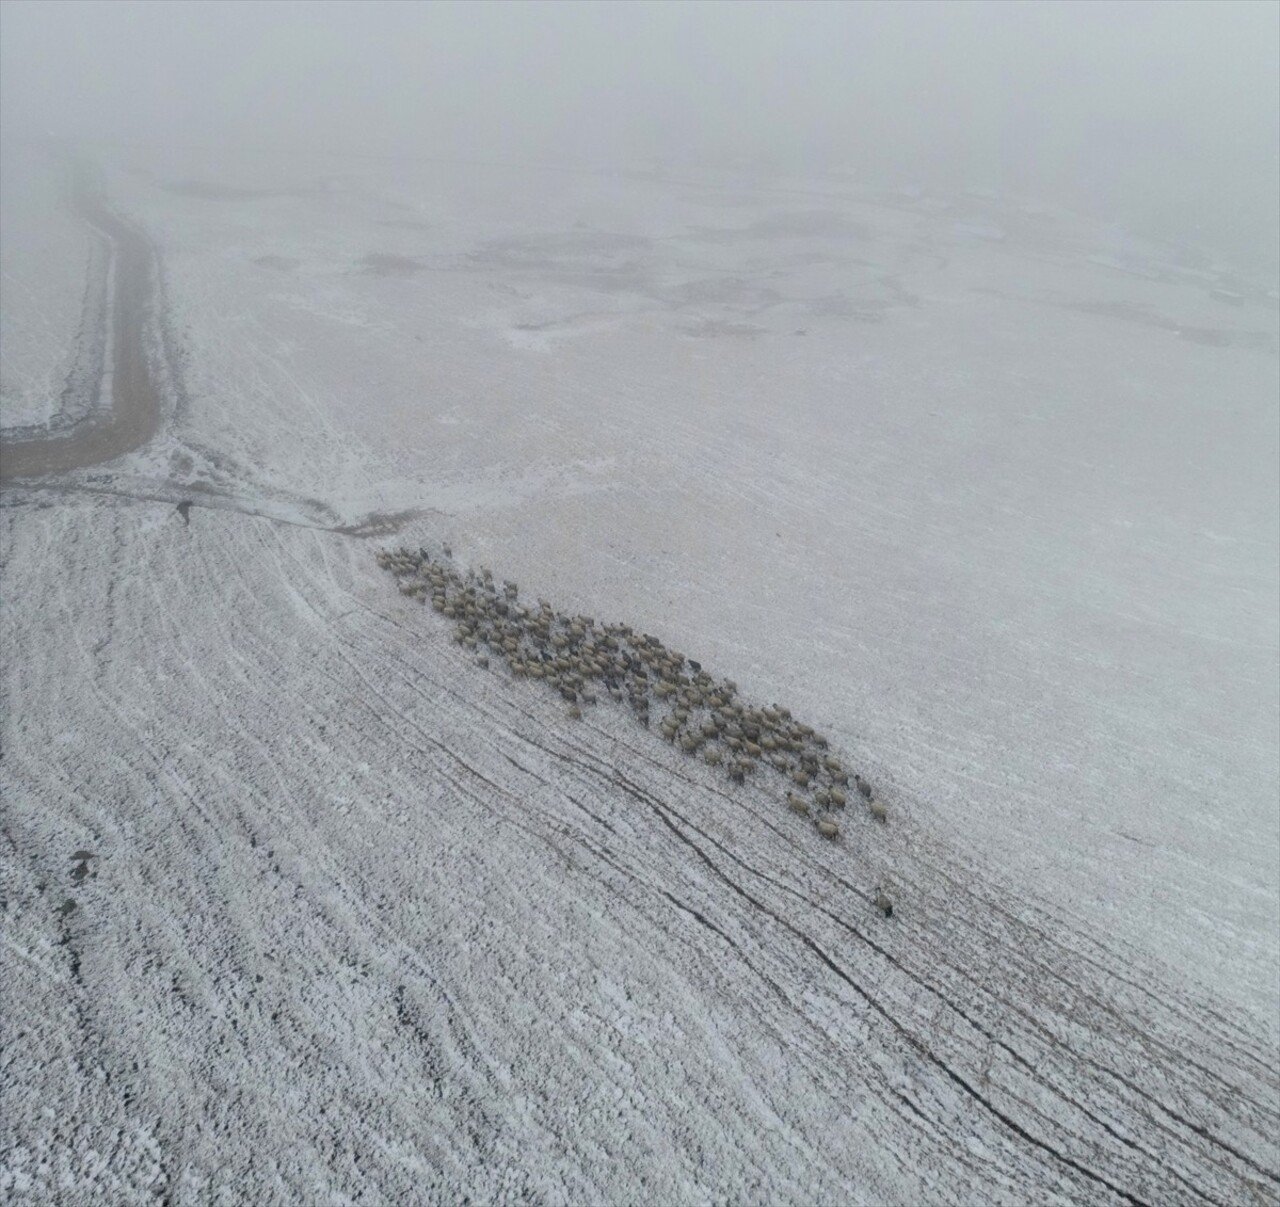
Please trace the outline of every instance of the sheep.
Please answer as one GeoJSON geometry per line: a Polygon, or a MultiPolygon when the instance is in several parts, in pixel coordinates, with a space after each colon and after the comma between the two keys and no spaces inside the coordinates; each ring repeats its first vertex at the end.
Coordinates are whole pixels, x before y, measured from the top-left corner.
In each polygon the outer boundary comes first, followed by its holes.
{"type": "MultiPolygon", "coordinates": [[[[841,830],[831,813],[846,806],[852,780],[874,819],[886,824],[888,811],[862,776],[853,776],[829,751],[827,739],[777,704],[755,707],[738,699],[734,681],[713,679],[697,661],[624,624],[599,624],[591,617],[557,613],[546,600],[536,607],[517,604],[517,584],[508,580],[498,584],[488,566],[462,572],[434,562],[425,553],[382,551],[376,554],[378,564],[396,576],[402,595],[421,598],[454,622],[453,639],[473,655],[477,667],[488,669],[493,653],[506,662],[513,676],[539,679],[560,693],[572,718],[581,720],[585,707],[606,695],[616,703],[627,702],[640,724],[649,725],[651,699],[661,701],[661,736],[713,767],[720,765],[733,783],[744,783],[762,761],[807,794],[788,791],[783,795],[790,811],[815,819],[816,829],[826,839],[837,839],[841,830]]],[[[452,558],[452,550],[445,545],[444,558],[452,558]]]]}

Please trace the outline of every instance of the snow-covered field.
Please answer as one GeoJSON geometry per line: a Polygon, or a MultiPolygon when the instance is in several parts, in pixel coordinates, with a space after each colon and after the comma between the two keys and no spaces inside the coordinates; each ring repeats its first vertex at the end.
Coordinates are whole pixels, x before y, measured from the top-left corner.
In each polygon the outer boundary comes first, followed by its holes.
{"type": "MultiPolygon", "coordinates": [[[[5,147],[5,170],[0,177],[0,380],[0,425],[7,429],[51,423],[64,407],[72,420],[82,414],[74,405],[80,400],[63,396],[74,370],[82,319],[87,305],[98,305],[109,260],[104,241],[73,214],[67,200],[68,176],[42,147],[15,141],[5,147]]],[[[92,344],[91,334],[85,333],[84,344],[92,344]]]]}
{"type": "MultiPolygon", "coordinates": [[[[4,967],[0,1191],[37,1201],[366,1201],[1272,1202],[1280,1189],[1280,870],[1277,312],[1262,283],[1039,209],[981,198],[866,194],[847,181],[689,180],[477,165],[239,158],[107,163],[107,200],[159,249],[165,324],[183,367],[165,430],[129,458],[5,491],[2,526],[4,967]],[[885,828],[851,808],[839,843],[825,844],[764,781],[737,788],[604,704],[575,722],[545,689],[476,667],[435,614],[401,595],[373,558],[380,547],[449,544],[460,568],[488,565],[533,597],[660,635],[759,702],[782,701],[876,783],[892,811],[885,828]],[[71,880],[75,849],[95,851],[87,879],[71,880]],[[887,921],[870,904],[879,884],[896,900],[887,921]]],[[[26,382],[56,377],[79,318],[73,307],[44,343],[22,343],[26,382]]],[[[58,255],[83,258],[86,234],[68,226],[58,255]]]]}

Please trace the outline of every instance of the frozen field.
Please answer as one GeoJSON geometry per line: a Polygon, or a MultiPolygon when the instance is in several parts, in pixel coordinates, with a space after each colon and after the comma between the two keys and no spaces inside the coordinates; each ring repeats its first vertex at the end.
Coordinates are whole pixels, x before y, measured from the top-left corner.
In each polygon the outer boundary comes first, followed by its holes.
{"type": "MultiPolygon", "coordinates": [[[[134,454],[56,478],[6,484],[1,512],[3,681],[0,1194],[30,1202],[260,1201],[1268,1203],[1280,1193],[1280,870],[1280,566],[1277,310],[1265,283],[1050,212],[982,198],[868,194],[849,181],[691,180],[450,164],[240,158],[180,162],[108,162],[107,202],[146,233],[162,267],[155,341],[173,350],[163,428],[134,454]],[[546,689],[474,666],[437,615],[401,595],[373,558],[379,548],[449,545],[460,569],[489,565],[529,598],[635,625],[819,728],[889,802],[887,827],[850,807],[839,842],[825,844],[765,780],[738,788],[604,704],[576,722],[546,689]],[[878,884],[895,898],[892,920],[871,906],[878,884]]],[[[5,214],[5,332],[22,331],[14,424],[50,413],[77,346],[89,236],[71,211],[5,214]],[[68,276],[38,323],[9,284],[19,225],[36,214],[68,276]]],[[[51,164],[31,159],[13,190],[56,190],[51,164]]]]}
{"type": "Polygon", "coordinates": [[[66,198],[68,173],[51,164],[46,151],[17,141],[5,146],[5,170],[0,182],[0,296],[0,424],[5,430],[56,422],[66,405],[65,389],[73,374],[81,341],[87,353],[93,351],[93,332],[80,330],[87,309],[97,303],[108,261],[103,240],[70,210],[66,198]]]}

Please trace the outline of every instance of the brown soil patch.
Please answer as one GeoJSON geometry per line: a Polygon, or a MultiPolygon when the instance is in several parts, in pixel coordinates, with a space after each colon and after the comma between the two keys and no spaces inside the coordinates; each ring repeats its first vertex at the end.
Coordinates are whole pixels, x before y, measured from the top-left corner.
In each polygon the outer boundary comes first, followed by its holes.
{"type": "Polygon", "coordinates": [[[361,270],[368,274],[382,276],[407,276],[421,271],[422,265],[416,260],[410,257],[386,253],[371,253],[366,255],[361,263],[361,270]]]}

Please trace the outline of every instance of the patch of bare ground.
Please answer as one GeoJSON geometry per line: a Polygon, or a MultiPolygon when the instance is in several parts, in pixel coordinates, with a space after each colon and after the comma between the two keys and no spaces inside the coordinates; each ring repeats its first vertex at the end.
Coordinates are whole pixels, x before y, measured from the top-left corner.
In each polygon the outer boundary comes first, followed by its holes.
{"type": "Polygon", "coordinates": [[[291,272],[300,266],[301,262],[295,258],[275,255],[265,255],[255,258],[253,262],[260,267],[283,272],[291,272]]]}
{"type": "Polygon", "coordinates": [[[400,277],[412,275],[422,270],[422,265],[414,258],[391,253],[368,253],[360,263],[359,270],[365,274],[388,277],[400,277]]]}
{"type": "Polygon", "coordinates": [[[360,538],[368,538],[394,535],[406,524],[428,513],[420,508],[394,512],[374,512],[354,523],[333,528],[334,533],[360,538]]]}
{"type": "Polygon", "coordinates": [[[1255,350],[1266,350],[1274,345],[1272,339],[1264,332],[1225,328],[1208,328],[1183,324],[1140,305],[1118,302],[1078,302],[1064,304],[1064,308],[1118,319],[1170,332],[1179,338],[1204,345],[1219,347],[1237,347],[1255,350]]]}
{"type": "Polygon", "coordinates": [[[868,239],[871,233],[866,226],[839,212],[820,210],[777,213],[752,224],[748,231],[752,236],[768,238],[777,237],[811,237],[868,239]]]}
{"type": "Polygon", "coordinates": [[[383,227],[419,231],[428,231],[433,229],[432,224],[424,221],[404,219],[396,220],[381,220],[376,224],[383,227]]]}
{"type": "Polygon", "coordinates": [[[212,200],[235,200],[258,199],[273,195],[269,191],[228,186],[214,182],[194,180],[183,180],[170,182],[159,182],[158,187],[174,194],[212,200]]]}
{"type": "Polygon", "coordinates": [[[707,319],[681,328],[685,334],[696,338],[743,337],[751,338],[765,333],[768,329],[752,324],[707,319]]]}

